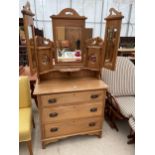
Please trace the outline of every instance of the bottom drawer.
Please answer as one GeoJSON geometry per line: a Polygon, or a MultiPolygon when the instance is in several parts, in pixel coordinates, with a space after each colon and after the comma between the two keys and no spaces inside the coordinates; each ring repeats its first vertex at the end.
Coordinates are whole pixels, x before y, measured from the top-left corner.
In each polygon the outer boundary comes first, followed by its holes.
{"type": "Polygon", "coordinates": [[[83,132],[95,130],[97,130],[101,129],[102,125],[102,121],[101,117],[97,117],[95,118],[88,118],[75,120],[69,121],[65,121],[60,123],[50,124],[45,125],[45,138],[55,137],[57,136],[61,136],[65,135],[78,133],[83,132]]]}

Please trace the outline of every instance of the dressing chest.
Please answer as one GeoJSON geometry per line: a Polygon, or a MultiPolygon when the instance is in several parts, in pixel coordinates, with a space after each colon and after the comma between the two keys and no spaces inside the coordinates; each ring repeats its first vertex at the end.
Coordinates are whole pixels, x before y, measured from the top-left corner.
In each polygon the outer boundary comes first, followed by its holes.
{"type": "Polygon", "coordinates": [[[96,135],[101,138],[102,134],[102,128],[104,120],[104,109],[107,86],[101,79],[101,70],[103,66],[114,71],[120,34],[121,22],[123,17],[121,13],[112,8],[110,10],[110,14],[106,19],[106,25],[104,41],[98,37],[87,40],[87,28],[85,28],[85,23],[86,17],[80,15],[74,10],[70,8],[63,9],[58,15],[51,15],[53,31],[53,41],[45,38],[36,36],[34,30],[33,17],[34,15],[31,11],[29,2],[23,8],[24,29],[25,31],[28,54],[30,68],[32,73],[37,72],[37,81],[33,95],[37,95],[40,121],[41,138],[42,148],[45,148],[46,144],[71,136],[80,135],[96,135]]]}
{"type": "Polygon", "coordinates": [[[59,139],[74,135],[93,134],[101,137],[102,133],[102,125],[104,117],[103,115],[104,111],[104,106],[105,96],[107,85],[102,81],[95,78],[83,77],[85,78],[74,78],[70,77],[65,79],[55,79],[43,82],[38,85],[37,83],[35,90],[35,94],[37,94],[39,105],[39,109],[41,124],[41,134],[43,148],[45,144],[55,141],[59,139]]]}

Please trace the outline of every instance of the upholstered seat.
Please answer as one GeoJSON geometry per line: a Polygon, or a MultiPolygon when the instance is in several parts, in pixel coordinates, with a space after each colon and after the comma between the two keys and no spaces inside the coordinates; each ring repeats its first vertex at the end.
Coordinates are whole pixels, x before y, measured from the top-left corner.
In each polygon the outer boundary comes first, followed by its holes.
{"type": "Polygon", "coordinates": [[[31,101],[30,90],[29,81],[27,76],[21,76],[19,79],[19,142],[27,142],[28,147],[29,149],[30,155],[33,155],[32,149],[31,138],[32,119],[32,114],[31,101]]]}
{"type": "Polygon", "coordinates": [[[121,97],[115,97],[115,98],[117,101],[118,105],[120,109],[120,111],[124,117],[129,118],[132,116],[135,116],[135,97],[133,96],[123,96],[121,97]]]}
{"type": "Polygon", "coordinates": [[[32,118],[32,113],[31,108],[22,108],[20,109],[19,110],[19,140],[20,142],[24,141],[28,141],[31,140],[31,134],[32,118]]]}

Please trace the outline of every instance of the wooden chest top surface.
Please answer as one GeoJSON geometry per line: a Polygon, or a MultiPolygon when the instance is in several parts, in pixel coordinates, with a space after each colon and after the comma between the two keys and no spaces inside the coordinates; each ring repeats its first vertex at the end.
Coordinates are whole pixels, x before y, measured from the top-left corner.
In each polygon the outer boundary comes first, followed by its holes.
{"type": "Polygon", "coordinates": [[[34,92],[35,95],[39,95],[55,93],[65,93],[70,92],[91,90],[106,89],[108,88],[106,84],[103,81],[96,78],[87,77],[81,78],[75,78],[71,77],[73,78],[54,79],[43,81],[40,83],[37,81],[34,92]]]}

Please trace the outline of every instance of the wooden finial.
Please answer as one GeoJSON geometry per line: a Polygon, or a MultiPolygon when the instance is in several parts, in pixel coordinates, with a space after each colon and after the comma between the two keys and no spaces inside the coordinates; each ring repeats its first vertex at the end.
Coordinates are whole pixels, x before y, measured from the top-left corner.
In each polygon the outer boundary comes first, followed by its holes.
{"type": "Polygon", "coordinates": [[[112,13],[116,13],[114,14],[117,15],[122,15],[121,12],[120,12],[113,8],[110,8],[109,13],[110,11],[110,16],[113,15],[115,15],[112,13]]]}
{"type": "Polygon", "coordinates": [[[110,8],[109,12],[110,12],[109,16],[105,18],[105,20],[112,19],[120,19],[124,18],[124,17],[121,12],[120,12],[113,8],[110,8]]]}
{"type": "Polygon", "coordinates": [[[30,6],[30,2],[28,0],[24,6],[23,5],[23,10],[21,11],[22,13],[28,15],[32,16],[36,15],[32,13],[30,6]]]}

